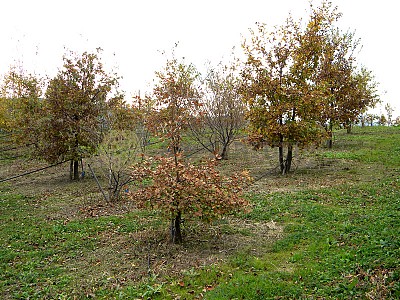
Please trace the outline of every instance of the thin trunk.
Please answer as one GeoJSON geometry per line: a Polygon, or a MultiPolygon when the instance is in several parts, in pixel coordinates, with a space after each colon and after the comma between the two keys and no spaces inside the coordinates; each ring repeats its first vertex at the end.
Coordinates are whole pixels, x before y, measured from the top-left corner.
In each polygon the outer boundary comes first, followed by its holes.
{"type": "MultiPolygon", "coordinates": [[[[181,211],[178,209],[177,215],[171,220],[171,239],[172,243],[178,244],[182,242],[181,227],[180,228],[181,222],[181,211]]],[[[178,167],[179,163],[178,159],[178,155],[180,151],[180,147],[175,145],[174,144],[173,149],[175,166],[178,167]]],[[[176,174],[176,182],[179,183],[181,179],[180,180],[180,175],[177,167],[176,174]]],[[[176,206],[179,207],[178,205],[180,204],[176,203],[176,206]]]]}
{"type": "Polygon", "coordinates": [[[347,134],[350,134],[352,130],[352,126],[353,125],[349,124],[346,126],[347,134]]]}
{"type": "MultiPolygon", "coordinates": [[[[282,172],[283,176],[284,175],[290,172],[292,162],[293,154],[293,148],[292,144],[289,143],[287,147],[287,152],[286,159],[284,163],[284,169],[282,172]]],[[[296,108],[293,108],[291,120],[292,120],[293,123],[295,121],[296,113],[296,108]]]]}
{"type": "Polygon", "coordinates": [[[69,176],[71,181],[73,180],[73,160],[71,160],[70,163],[70,172],[69,176]]]}
{"type": "Polygon", "coordinates": [[[288,145],[287,155],[285,165],[284,171],[283,175],[289,173],[289,172],[291,168],[292,161],[293,155],[293,147],[292,145],[288,145]]]}
{"type": "Polygon", "coordinates": [[[280,172],[283,173],[285,169],[284,156],[283,140],[283,136],[281,134],[280,136],[280,143],[278,148],[279,150],[279,158],[280,172]]]}
{"type": "Polygon", "coordinates": [[[113,196],[113,176],[112,172],[111,163],[110,165],[108,175],[108,197],[109,201],[114,200],[115,200],[113,196]]]}
{"type": "MultiPolygon", "coordinates": [[[[79,180],[79,160],[75,158],[74,157],[73,164],[73,180],[79,180]]],[[[78,151],[79,147],[78,134],[79,133],[75,132],[75,151],[79,152],[78,151]]],[[[76,153],[75,154],[76,156],[76,153]]]]}
{"type": "Polygon", "coordinates": [[[225,144],[221,153],[221,155],[220,155],[222,160],[228,160],[228,145],[225,144]]]}
{"type": "Polygon", "coordinates": [[[182,243],[181,224],[181,213],[179,210],[177,214],[171,221],[171,241],[176,244],[182,243]]]}
{"type": "Polygon", "coordinates": [[[327,142],[327,147],[330,149],[332,149],[333,145],[332,137],[332,133],[330,133],[330,137],[328,141],[327,142]]]}
{"type": "Polygon", "coordinates": [[[83,165],[83,160],[81,157],[80,161],[81,165],[81,175],[82,179],[83,179],[85,175],[84,164],[83,165]]]}
{"type": "Polygon", "coordinates": [[[74,160],[73,165],[73,180],[79,180],[79,160],[74,160]]]}
{"type": "Polygon", "coordinates": [[[283,146],[279,146],[279,158],[280,172],[283,173],[285,169],[284,156],[284,151],[283,146]]]}
{"type": "Polygon", "coordinates": [[[330,150],[333,146],[333,124],[331,123],[330,122],[328,132],[329,138],[327,142],[327,146],[330,150]]]}
{"type": "MultiPolygon", "coordinates": [[[[279,162],[281,175],[283,173],[285,168],[284,161],[284,152],[283,143],[284,139],[282,134],[279,134],[279,162]]],[[[279,123],[282,128],[283,125],[283,120],[282,116],[280,116],[279,123]]],[[[281,71],[281,75],[282,77],[282,69],[281,71]]],[[[280,79],[281,82],[281,77],[280,79]]]]}

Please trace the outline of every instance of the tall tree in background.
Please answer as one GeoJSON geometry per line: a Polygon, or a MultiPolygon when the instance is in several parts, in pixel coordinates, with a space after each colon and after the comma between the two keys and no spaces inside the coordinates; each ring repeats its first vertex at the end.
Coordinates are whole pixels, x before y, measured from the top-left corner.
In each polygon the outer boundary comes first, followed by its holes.
{"type": "Polygon", "coordinates": [[[376,92],[377,83],[375,82],[371,73],[364,68],[357,69],[355,53],[359,45],[359,41],[354,39],[354,34],[350,33],[343,33],[337,28],[332,27],[325,33],[325,41],[322,45],[323,49],[321,55],[319,67],[316,73],[315,84],[324,88],[324,97],[326,102],[323,110],[321,114],[321,122],[324,123],[328,134],[328,147],[332,148],[333,129],[338,126],[347,128],[348,132],[350,132],[352,124],[357,121],[358,116],[366,111],[369,107],[373,107],[379,99],[376,92]]]}
{"type": "Polygon", "coordinates": [[[32,144],[37,147],[39,143],[38,136],[39,138],[41,130],[42,106],[43,80],[32,74],[25,74],[25,71],[13,67],[5,76],[2,83],[1,90],[2,108],[0,114],[0,121],[2,128],[8,131],[12,131],[14,141],[20,144],[32,144]]]}
{"type": "Polygon", "coordinates": [[[332,133],[333,124],[347,124],[352,121],[370,105],[374,103],[376,96],[373,82],[370,74],[364,70],[357,72],[353,64],[352,50],[357,46],[353,41],[353,36],[348,34],[342,35],[334,25],[341,15],[329,2],[324,1],[320,7],[311,7],[310,17],[302,28],[301,23],[289,18],[284,25],[271,32],[263,25],[258,24],[258,32],[253,31],[250,43],[244,43],[244,48],[248,58],[243,73],[244,84],[242,92],[250,108],[248,116],[250,123],[250,140],[258,147],[262,147],[264,143],[279,148],[279,162],[281,173],[286,174],[291,168],[293,146],[304,147],[311,144],[318,144],[332,133]],[[284,147],[288,149],[284,159],[284,147]]]}
{"type": "Polygon", "coordinates": [[[203,84],[204,88],[199,106],[197,106],[190,123],[190,130],[192,138],[204,148],[215,155],[219,159],[228,159],[228,149],[234,139],[245,126],[245,105],[239,92],[240,80],[236,74],[236,68],[233,66],[226,66],[220,65],[220,68],[214,68],[209,70],[203,84]]]}
{"type": "Polygon", "coordinates": [[[71,179],[79,179],[79,162],[84,155],[92,155],[101,139],[104,126],[104,117],[106,110],[106,102],[113,94],[118,86],[117,78],[106,73],[98,55],[100,50],[96,53],[89,53],[85,52],[80,56],[73,52],[70,57],[64,56],[64,65],[55,78],[50,81],[45,96],[46,119],[43,134],[41,155],[50,162],[55,162],[61,160],[71,160],[70,172],[71,179]]]}
{"type": "Polygon", "coordinates": [[[321,124],[317,121],[322,103],[319,89],[311,83],[311,78],[317,65],[320,51],[320,38],[319,31],[326,26],[326,19],[318,18],[309,22],[306,29],[302,31],[299,24],[289,17],[286,24],[269,33],[265,25],[259,23],[257,32],[252,31],[252,39],[250,43],[245,42],[244,48],[248,57],[243,74],[243,83],[242,93],[250,108],[248,116],[250,123],[250,142],[258,148],[266,144],[272,147],[279,147],[279,165],[281,173],[285,174],[290,171],[293,157],[293,147],[297,145],[302,147],[314,143],[319,143],[324,134],[321,124]],[[286,148],[286,157],[284,152],[286,148]]]}
{"type": "Polygon", "coordinates": [[[391,126],[392,124],[392,120],[394,109],[390,104],[391,103],[386,103],[385,107],[384,107],[387,114],[387,120],[388,126],[391,126]]]}

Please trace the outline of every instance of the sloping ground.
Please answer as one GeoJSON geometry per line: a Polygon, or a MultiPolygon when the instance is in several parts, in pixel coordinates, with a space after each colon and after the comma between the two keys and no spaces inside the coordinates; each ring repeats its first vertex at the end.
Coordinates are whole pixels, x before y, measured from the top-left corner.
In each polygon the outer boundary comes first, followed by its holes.
{"type": "MultiPolygon", "coordinates": [[[[319,149],[296,153],[295,168],[293,173],[283,177],[276,173],[277,157],[275,148],[256,152],[237,141],[230,150],[230,160],[221,162],[219,167],[225,174],[248,168],[256,180],[248,190],[248,197],[252,204],[252,212],[224,218],[208,225],[187,220],[184,224],[185,244],[176,246],[169,243],[168,224],[154,212],[139,212],[131,201],[122,200],[111,204],[104,202],[93,179],[88,176],[80,182],[68,182],[68,165],[62,165],[0,184],[0,266],[1,270],[0,291],[3,299],[20,298],[42,299],[49,298],[131,298],[190,299],[198,298],[221,299],[333,299],[342,298],[395,299],[399,294],[399,219],[400,130],[396,128],[361,128],[350,135],[338,133],[334,149],[319,149]]],[[[0,179],[47,165],[21,158],[0,160],[0,179]]]]}

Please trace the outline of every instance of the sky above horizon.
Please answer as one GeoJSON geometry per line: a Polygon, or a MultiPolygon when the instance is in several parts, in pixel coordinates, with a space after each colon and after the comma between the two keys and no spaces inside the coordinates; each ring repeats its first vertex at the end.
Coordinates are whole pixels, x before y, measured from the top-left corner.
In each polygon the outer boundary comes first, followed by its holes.
{"type": "MultiPolygon", "coordinates": [[[[66,49],[78,52],[93,51],[99,46],[104,50],[103,61],[106,67],[114,69],[122,77],[121,86],[128,97],[140,90],[141,94],[149,91],[155,72],[164,66],[165,60],[161,52],[169,52],[178,41],[177,56],[184,56],[186,61],[194,64],[200,69],[209,61],[214,65],[224,59],[229,58],[234,46],[236,52],[240,52],[243,39],[256,22],[263,22],[270,26],[281,25],[290,13],[296,18],[306,19],[309,14],[309,0],[282,0],[278,1],[256,0],[237,1],[217,0],[192,1],[188,0],[158,0],[136,1],[115,0],[111,1],[77,0],[64,1],[48,0],[14,0],[4,2],[0,14],[0,34],[2,42],[0,61],[0,75],[6,73],[12,65],[20,65],[29,72],[53,77],[62,66],[62,57],[66,49]]],[[[388,102],[396,109],[393,117],[400,116],[400,101],[397,95],[397,72],[400,68],[400,64],[396,56],[398,52],[396,34],[399,27],[398,15],[400,4],[394,0],[335,0],[331,2],[344,14],[338,24],[341,29],[355,31],[356,37],[361,39],[362,49],[358,56],[358,64],[372,71],[380,85],[379,90],[383,104],[373,111],[378,114],[385,114],[384,104],[388,102]]],[[[313,0],[314,6],[320,4],[321,0],[313,0]]]]}

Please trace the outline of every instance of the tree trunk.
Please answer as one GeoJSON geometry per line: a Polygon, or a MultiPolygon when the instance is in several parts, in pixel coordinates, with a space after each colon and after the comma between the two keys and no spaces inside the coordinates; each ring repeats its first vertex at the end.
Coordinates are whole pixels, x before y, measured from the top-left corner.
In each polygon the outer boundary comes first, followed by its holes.
{"type": "Polygon", "coordinates": [[[228,160],[228,146],[226,145],[224,145],[221,155],[220,155],[222,160],[228,160]]]}
{"type": "Polygon", "coordinates": [[[279,159],[280,171],[283,175],[285,168],[284,155],[283,146],[279,146],[279,159]]]}
{"type": "Polygon", "coordinates": [[[79,180],[79,160],[74,160],[73,163],[73,180],[79,180]]]}
{"type": "Polygon", "coordinates": [[[285,164],[285,169],[284,167],[283,175],[284,175],[290,172],[292,162],[293,154],[293,146],[289,144],[287,152],[287,156],[285,164]]]}
{"type": "Polygon", "coordinates": [[[113,177],[111,164],[110,164],[108,175],[108,197],[109,201],[115,200],[113,194],[113,177]]]}
{"type": "Polygon", "coordinates": [[[333,124],[331,123],[330,122],[328,132],[329,138],[327,142],[327,146],[330,150],[333,146],[333,124]]]}
{"type": "Polygon", "coordinates": [[[327,146],[330,150],[333,146],[332,133],[329,135],[331,135],[327,142],[327,146]]]}
{"type": "Polygon", "coordinates": [[[350,134],[352,130],[352,126],[353,125],[349,124],[346,126],[347,134],[350,134]]]}
{"type": "Polygon", "coordinates": [[[182,243],[181,224],[181,213],[179,210],[177,214],[171,221],[171,241],[176,244],[182,243]]]}
{"type": "Polygon", "coordinates": [[[69,176],[71,181],[73,180],[73,160],[71,160],[70,163],[70,172],[69,176]]]}
{"type": "Polygon", "coordinates": [[[285,169],[284,158],[284,154],[283,141],[283,137],[281,133],[280,136],[280,143],[278,149],[279,147],[279,158],[280,172],[283,173],[285,169]]]}

